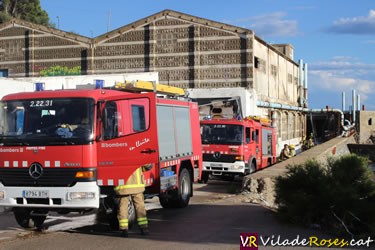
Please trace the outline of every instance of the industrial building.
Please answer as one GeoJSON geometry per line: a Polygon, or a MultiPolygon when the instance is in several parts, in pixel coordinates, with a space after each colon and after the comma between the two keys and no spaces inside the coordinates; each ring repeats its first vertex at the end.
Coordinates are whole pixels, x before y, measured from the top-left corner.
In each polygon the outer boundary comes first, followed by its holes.
{"type": "Polygon", "coordinates": [[[90,38],[71,33],[18,20],[14,20],[0,25],[0,77],[18,78],[31,77],[45,77],[40,81],[47,81],[48,76],[139,73],[144,72],[159,72],[159,83],[188,89],[190,97],[200,102],[209,98],[230,98],[234,96],[240,96],[243,115],[259,115],[269,117],[278,129],[278,146],[287,143],[298,144],[306,131],[306,116],[304,112],[308,106],[307,97],[307,65],[300,60],[295,62],[293,46],[289,44],[270,44],[258,37],[254,31],[170,10],[164,10],[94,38],[90,38]]]}

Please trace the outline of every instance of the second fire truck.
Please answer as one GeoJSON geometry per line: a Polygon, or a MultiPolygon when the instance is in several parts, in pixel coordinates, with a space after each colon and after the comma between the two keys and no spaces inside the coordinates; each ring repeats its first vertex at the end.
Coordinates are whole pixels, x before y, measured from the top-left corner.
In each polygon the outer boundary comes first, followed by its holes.
{"type": "Polygon", "coordinates": [[[262,122],[262,120],[248,117],[244,119],[210,119],[201,121],[201,131],[203,154],[203,166],[202,181],[207,182],[210,174],[218,176],[228,176],[233,177],[236,175],[244,175],[252,173],[255,171],[276,163],[276,140],[275,129],[267,123],[262,122]]]}

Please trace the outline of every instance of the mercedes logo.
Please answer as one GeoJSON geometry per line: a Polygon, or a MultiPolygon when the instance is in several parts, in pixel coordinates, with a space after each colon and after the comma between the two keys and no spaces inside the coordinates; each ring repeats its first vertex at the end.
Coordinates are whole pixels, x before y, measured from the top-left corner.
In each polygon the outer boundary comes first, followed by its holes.
{"type": "Polygon", "coordinates": [[[41,164],[37,163],[33,163],[33,165],[32,163],[29,169],[29,175],[34,179],[38,179],[42,176],[43,172],[43,168],[42,168],[41,164]]]}
{"type": "Polygon", "coordinates": [[[220,158],[221,155],[220,152],[215,152],[213,155],[214,158],[216,159],[220,158]]]}

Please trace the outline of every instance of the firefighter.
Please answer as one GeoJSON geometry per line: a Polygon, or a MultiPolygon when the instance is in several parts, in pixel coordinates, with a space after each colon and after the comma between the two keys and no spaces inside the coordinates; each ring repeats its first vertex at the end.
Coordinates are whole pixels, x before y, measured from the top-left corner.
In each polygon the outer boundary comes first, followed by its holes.
{"type": "Polygon", "coordinates": [[[309,149],[309,147],[308,140],[306,140],[306,136],[303,136],[303,138],[301,142],[302,146],[302,150],[304,151],[308,149],[309,149]]]}
{"type": "Polygon", "coordinates": [[[296,154],[295,145],[291,144],[287,147],[289,147],[289,153],[291,157],[295,156],[296,154]]]}
{"type": "Polygon", "coordinates": [[[127,181],[124,185],[120,185],[115,187],[115,192],[120,196],[118,216],[119,228],[122,233],[123,237],[128,237],[128,223],[129,225],[128,216],[128,207],[129,199],[132,199],[136,212],[137,221],[142,235],[146,235],[149,234],[148,226],[148,222],[146,212],[144,201],[144,197],[143,193],[145,189],[145,185],[143,172],[150,170],[152,168],[152,164],[147,164],[134,171],[127,181]]]}
{"type": "Polygon", "coordinates": [[[284,144],[284,148],[281,150],[280,157],[279,157],[281,161],[288,159],[292,157],[290,153],[288,144],[284,144]]]}
{"type": "Polygon", "coordinates": [[[313,132],[312,134],[311,132],[310,137],[308,141],[308,148],[310,148],[314,146],[315,146],[313,132]]]}

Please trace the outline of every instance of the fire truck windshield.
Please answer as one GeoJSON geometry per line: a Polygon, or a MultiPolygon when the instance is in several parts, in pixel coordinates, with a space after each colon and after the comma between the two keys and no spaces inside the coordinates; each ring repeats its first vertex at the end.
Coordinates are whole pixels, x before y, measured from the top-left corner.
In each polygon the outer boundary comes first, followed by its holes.
{"type": "Polygon", "coordinates": [[[217,124],[202,124],[201,127],[201,132],[202,144],[212,144],[233,145],[241,145],[243,142],[243,126],[239,125],[217,124]]]}
{"type": "Polygon", "coordinates": [[[52,99],[38,99],[16,100],[4,101],[0,102],[0,143],[4,145],[50,145],[73,144],[87,144],[93,140],[94,100],[86,98],[54,98],[52,99]]]}

